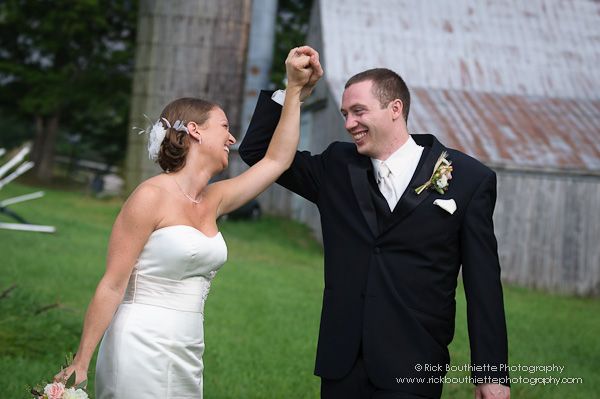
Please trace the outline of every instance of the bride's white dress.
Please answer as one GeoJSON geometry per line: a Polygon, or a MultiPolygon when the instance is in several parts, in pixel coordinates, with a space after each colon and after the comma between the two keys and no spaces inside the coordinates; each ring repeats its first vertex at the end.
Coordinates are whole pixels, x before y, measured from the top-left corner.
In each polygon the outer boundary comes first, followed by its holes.
{"type": "Polygon", "coordinates": [[[102,341],[97,360],[95,386],[97,399],[154,398],[201,398],[203,386],[203,365],[202,358],[205,348],[203,326],[204,304],[209,291],[211,280],[227,258],[227,247],[220,232],[213,237],[209,237],[191,226],[178,225],[158,229],[151,234],[134,267],[124,299],[102,341]]]}

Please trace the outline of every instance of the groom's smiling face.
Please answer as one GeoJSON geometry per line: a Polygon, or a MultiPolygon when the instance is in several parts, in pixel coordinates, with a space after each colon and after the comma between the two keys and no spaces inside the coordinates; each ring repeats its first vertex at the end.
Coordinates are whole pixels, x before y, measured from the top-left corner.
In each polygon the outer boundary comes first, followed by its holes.
{"type": "Polygon", "coordinates": [[[397,119],[394,107],[398,105],[393,101],[386,107],[382,108],[380,102],[373,93],[372,81],[368,80],[353,84],[346,89],[343,94],[341,112],[345,120],[345,128],[352,137],[359,153],[376,159],[385,160],[401,145],[401,140],[398,136],[394,123],[397,119]]]}

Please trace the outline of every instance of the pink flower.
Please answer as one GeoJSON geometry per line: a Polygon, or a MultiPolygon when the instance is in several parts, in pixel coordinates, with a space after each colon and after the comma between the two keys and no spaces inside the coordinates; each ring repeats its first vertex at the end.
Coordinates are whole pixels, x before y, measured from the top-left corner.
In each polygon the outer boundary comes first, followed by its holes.
{"type": "Polygon", "coordinates": [[[48,399],[61,399],[63,396],[65,389],[65,385],[59,382],[54,382],[53,384],[49,384],[45,387],[44,392],[44,393],[48,395],[48,399]]]}

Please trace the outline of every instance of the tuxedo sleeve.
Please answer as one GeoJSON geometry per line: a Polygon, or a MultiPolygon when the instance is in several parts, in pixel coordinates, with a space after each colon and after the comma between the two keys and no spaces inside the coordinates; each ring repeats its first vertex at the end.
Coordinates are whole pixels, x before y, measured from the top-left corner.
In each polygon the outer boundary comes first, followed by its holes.
{"type": "Polygon", "coordinates": [[[507,335],[497,245],[492,218],[496,200],[496,174],[491,170],[484,177],[475,191],[467,208],[461,235],[462,272],[467,302],[467,314],[469,337],[471,351],[472,375],[475,381],[487,382],[481,379],[497,379],[489,382],[509,385],[507,368],[508,354],[507,335]]]}
{"type": "MultiPolygon", "coordinates": [[[[239,148],[239,155],[245,163],[252,166],[264,157],[280,117],[282,106],[271,99],[272,91],[261,91],[257,104],[248,129],[239,148]]],[[[316,202],[321,184],[324,178],[327,152],[314,156],[307,151],[297,151],[291,167],[278,179],[277,183],[307,199],[312,202],[316,202]]]]}

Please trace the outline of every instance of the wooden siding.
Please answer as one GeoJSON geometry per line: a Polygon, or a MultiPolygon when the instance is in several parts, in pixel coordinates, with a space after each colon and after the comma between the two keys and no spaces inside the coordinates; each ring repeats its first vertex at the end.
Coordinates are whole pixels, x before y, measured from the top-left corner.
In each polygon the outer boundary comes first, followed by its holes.
{"type": "Polygon", "coordinates": [[[586,296],[598,296],[600,292],[600,222],[600,178],[584,178],[565,175],[514,173],[498,170],[498,199],[494,217],[495,229],[498,241],[503,281],[556,293],[586,296]]]}

